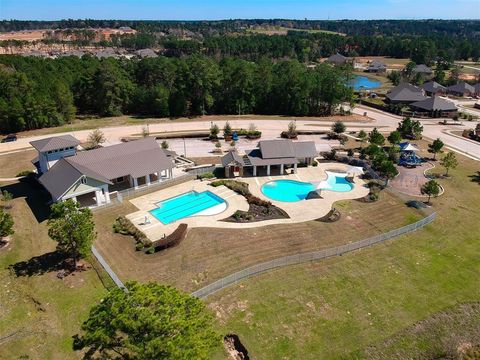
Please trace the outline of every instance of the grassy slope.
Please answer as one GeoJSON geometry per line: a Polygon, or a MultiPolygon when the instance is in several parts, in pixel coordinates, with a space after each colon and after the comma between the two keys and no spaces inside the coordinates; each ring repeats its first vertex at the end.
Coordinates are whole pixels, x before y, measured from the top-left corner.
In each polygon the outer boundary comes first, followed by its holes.
{"type": "MultiPolygon", "coordinates": [[[[81,357],[72,352],[72,336],[78,332],[82,321],[86,319],[90,307],[107,293],[94,270],[89,269],[61,280],[56,277],[56,271],[29,277],[17,277],[7,268],[11,265],[54,250],[55,244],[48,236],[45,222],[38,224],[24,197],[13,200],[14,207],[10,210],[15,220],[15,233],[8,248],[0,249],[0,282],[1,286],[0,297],[0,359],[17,359],[23,355],[31,359],[69,359],[81,357]]],[[[24,191],[16,187],[19,192],[24,191]]]]}
{"type": "MultiPolygon", "coordinates": [[[[452,172],[453,179],[440,181],[446,190],[446,195],[433,200],[439,217],[433,225],[414,233],[375,247],[328,261],[287,268],[268,273],[237,285],[209,298],[210,305],[217,313],[221,321],[223,332],[236,332],[254,357],[260,359],[311,359],[366,358],[364,350],[367,346],[381,344],[384,340],[416,322],[457,303],[480,300],[480,262],[480,245],[477,237],[480,232],[480,186],[469,177],[478,171],[478,163],[461,157],[461,166],[452,172]]],[[[424,348],[433,347],[436,340],[426,337],[424,348]]],[[[390,358],[405,358],[393,351],[390,358]]]]}

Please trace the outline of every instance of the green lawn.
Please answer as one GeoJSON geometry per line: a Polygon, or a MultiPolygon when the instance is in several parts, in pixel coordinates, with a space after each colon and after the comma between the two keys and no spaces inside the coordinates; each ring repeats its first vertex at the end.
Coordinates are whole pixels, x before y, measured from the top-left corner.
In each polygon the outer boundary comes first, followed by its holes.
{"type": "MultiPolygon", "coordinates": [[[[394,336],[422,320],[428,321],[432,315],[459,304],[480,301],[480,208],[480,186],[473,177],[479,169],[479,163],[462,157],[460,167],[452,172],[453,178],[440,181],[446,191],[445,195],[433,200],[438,217],[435,223],[419,231],[371,248],[326,261],[280,269],[248,280],[207,298],[209,305],[217,314],[223,332],[232,332],[238,334],[254,359],[358,359],[374,357],[371,349],[387,349],[388,359],[419,358],[418,349],[422,355],[438,351],[440,339],[424,335],[415,350],[394,336]],[[390,340],[396,345],[387,347],[390,340]]],[[[450,328],[450,333],[463,334],[448,341],[469,342],[469,333],[463,330],[462,321],[455,321],[450,328]]],[[[480,320],[478,316],[472,320],[476,328],[480,327],[480,320]]]]}
{"type": "MultiPolygon", "coordinates": [[[[34,208],[40,208],[41,201],[35,194],[35,190],[27,188],[23,185],[9,185],[5,186],[18,197],[13,202],[13,207],[10,211],[15,221],[15,234],[7,248],[0,248],[0,283],[2,287],[0,293],[0,359],[73,359],[80,358],[80,354],[72,352],[72,336],[78,333],[81,323],[85,320],[91,306],[97,302],[106,294],[106,290],[94,269],[87,262],[87,270],[69,276],[61,280],[56,277],[58,270],[51,270],[51,266],[56,262],[48,262],[49,266],[37,266],[31,276],[16,276],[10,266],[16,264],[20,266],[24,261],[32,265],[31,257],[40,256],[45,260],[45,254],[51,253],[55,248],[55,243],[48,238],[45,221],[39,224],[24,196],[34,203],[34,208]]],[[[104,281],[110,286],[106,277],[101,274],[104,281]]]]}

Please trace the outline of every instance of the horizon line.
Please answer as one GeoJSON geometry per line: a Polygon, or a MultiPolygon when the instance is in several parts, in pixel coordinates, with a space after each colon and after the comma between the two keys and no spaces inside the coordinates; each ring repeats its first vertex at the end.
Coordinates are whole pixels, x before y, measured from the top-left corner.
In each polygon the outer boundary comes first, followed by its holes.
{"type": "Polygon", "coordinates": [[[387,18],[357,19],[353,18],[323,19],[291,18],[230,18],[208,19],[139,19],[117,18],[74,18],[46,19],[30,19],[0,18],[0,21],[42,21],[46,22],[51,21],[51,22],[58,21],[82,21],[86,20],[101,21],[145,21],[152,22],[156,21],[175,22],[183,22],[218,21],[216,22],[225,21],[232,21],[273,20],[298,21],[325,21],[329,22],[340,21],[427,21],[431,20],[436,21],[459,21],[463,20],[476,21],[480,21],[478,18],[387,18]]]}

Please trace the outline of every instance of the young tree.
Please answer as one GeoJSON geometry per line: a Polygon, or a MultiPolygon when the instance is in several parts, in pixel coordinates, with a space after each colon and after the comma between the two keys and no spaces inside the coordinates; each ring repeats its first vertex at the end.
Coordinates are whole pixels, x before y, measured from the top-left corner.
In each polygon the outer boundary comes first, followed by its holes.
{"type": "Polygon", "coordinates": [[[375,128],[370,132],[369,137],[369,141],[370,143],[375,145],[382,146],[384,145],[385,139],[383,135],[376,129],[378,128],[375,128]]]}
{"type": "Polygon", "coordinates": [[[399,131],[395,131],[391,132],[387,138],[387,139],[390,143],[390,144],[394,146],[399,144],[401,142],[402,138],[402,137],[399,131]]]}
{"type": "Polygon", "coordinates": [[[361,143],[361,147],[363,147],[363,145],[367,139],[368,135],[364,130],[360,130],[358,134],[358,138],[359,138],[361,143]]]}
{"type": "Polygon", "coordinates": [[[458,160],[457,160],[454,152],[448,152],[443,158],[441,161],[441,164],[446,170],[445,176],[448,176],[449,170],[452,169],[456,168],[458,164],[458,160]]]}
{"type": "Polygon", "coordinates": [[[394,164],[391,160],[384,160],[380,165],[378,170],[380,174],[385,180],[385,186],[389,186],[388,185],[389,180],[393,179],[397,174],[398,176],[398,171],[394,164]]]}
{"type": "Polygon", "coordinates": [[[431,196],[436,197],[439,195],[440,191],[440,187],[438,183],[434,180],[431,180],[422,185],[421,189],[421,193],[424,195],[428,195],[428,198],[427,203],[430,203],[431,196]]]}
{"type": "Polygon", "coordinates": [[[149,127],[147,126],[143,126],[142,129],[142,137],[145,138],[149,136],[150,134],[149,127]]]}
{"type": "Polygon", "coordinates": [[[161,143],[161,148],[166,150],[167,149],[169,148],[169,142],[168,144],[167,140],[163,140],[161,143]]]}
{"type": "Polygon", "coordinates": [[[9,209],[13,206],[10,203],[13,198],[13,197],[12,193],[8,192],[7,190],[3,190],[1,193],[2,201],[3,201],[5,205],[3,206],[7,209],[9,209]]]}
{"type": "Polygon", "coordinates": [[[429,153],[430,152],[434,154],[433,160],[437,159],[436,158],[436,154],[441,152],[443,147],[444,147],[444,144],[439,137],[432,142],[433,143],[428,145],[429,149],[429,153]]]}
{"type": "Polygon", "coordinates": [[[401,72],[397,71],[391,71],[387,76],[388,78],[392,83],[395,86],[399,85],[401,81],[402,77],[401,72]]]}
{"type": "Polygon", "coordinates": [[[409,138],[420,139],[423,131],[423,127],[420,122],[421,121],[416,120],[412,120],[410,117],[406,117],[399,123],[397,129],[404,138],[409,138]]]}
{"type": "Polygon", "coordinates": [[[14,222],[12,216],[1,208],[0,209],[0,238],[2,238],[13,234],[14,233],[13,226],[14,222]]]}
{"type": "Polygon", "coordinates": [[[88,136],[88,142],[90,143],[90,147],[93,149],[97,148],[103,143],[107,140],[106,139],[102,131],[98,129],[94,129],[88,136]]]}
{"type": "Polygon", "coordinates": [[[49,228],[48,233],[51,238],[57,242],[57,250],[61,252],[69,255],[73,258],[74,264],[73,268],[76,269],[77,261],[78,257],[83,257],[87,255],[96,236],[94,228],[94,223],[92,217],[92,212],[87,208],[80,208],[80,204],[70,199],[51,206],[51,215],[48,224],[49,228]]]}
{"type": "Polygon", "coordinates": [[[92,308],[88,318],[82,325],[82,334],[75,336],[73,346],[75,350],[85,350],[90,358],[115,359],[176,359],[180,360],[201,359],[210,359],[213,351],[220,343],[221,337],[213,330],[214,318],[201,300],[181,292],[172,287],[153,283],[141,284],[134,282],[126,283],[126,289],[116,288],[108,293],[102,302],[92,308]]]}
{"type": "Polygon", "coordinates": [[[341,121],[337,121],[333,123],[331,129],[337,136],[345,132],[346,131],[346,127],[344,123],[341,121]]]}
{"type": "Polygon", "coordinates": [[[296,123],[293,119],[291,122],[289,122],[287,130],[287,134],[289,138],[293,138],[297,137],[297,134],[296,123]]]}
{"type": "Polygon", "coordinates": [[[224,137],[228,137],[232,136],[233,131],[232,130],[231,126],[228,121],[227,121],[224,126],[223,131],[224,137]]]}
{"type": "Polygon", "coordinates": [[[210,139],[216,139],[218,138],[219,130],[220,132],[218,125],[214,123],[213,122],[210,128],[210,136],[209,134],[210,139]]]}

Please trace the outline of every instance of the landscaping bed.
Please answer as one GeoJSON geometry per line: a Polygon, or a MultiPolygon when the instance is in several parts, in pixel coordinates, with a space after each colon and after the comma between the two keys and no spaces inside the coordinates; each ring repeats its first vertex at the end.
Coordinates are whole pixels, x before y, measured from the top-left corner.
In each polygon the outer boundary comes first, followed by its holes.
{"type": "Polygon", "coordinates": [[[241,223],[262,221],[276,219],[282,219],[289,218],[288,214],[283,210],[278,207],[274,206],[271,202],[263,200],[251,194],[248,188],[248,184],[247,183],[231,180],[218,180],[209,184],[215,187],[223,185],[235,192],[245,197],[249,205],[249,211],[237,211],[231,216],[221,221],[228,222],[241,222],[241,223]]]}

